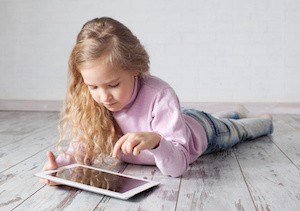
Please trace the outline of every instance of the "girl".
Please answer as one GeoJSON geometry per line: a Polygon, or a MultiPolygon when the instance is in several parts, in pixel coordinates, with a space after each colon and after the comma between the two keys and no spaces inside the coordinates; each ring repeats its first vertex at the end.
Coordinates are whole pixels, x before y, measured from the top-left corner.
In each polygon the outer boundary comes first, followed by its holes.
{"type": "MultiPolygon", "coordinates": [[[[265,115],[257,117],[249,113],[242,105],[235,111],[212,115],[193,109],[181,109],[180,104],[174,91],[167,83],[149,74],[149,56],[139,41],[126,26],[115,20],[105,17],[94,19],[86,23],[78,35],[76,44],[72,51],[69,61],[69,84],[64,106],[64,110],[60,126],[60,139],[58,143],[59,149],[67,142],[69,147],[56,159],[52,152],[48,152],[48,162],[44,165],[44,170],[55,169],[61,166],[77,162],[89,165],[104,161],[104,158],[112,156],[129,163],[149,165],[156,165],[164,175],[175,177],[182,175],[187,169],[190,163],[196,160],[200,155],[227,149],[238,143],[272,133],[272,119],[270,115],[265,115]]],[[[48,180],[43,180],[46,184],[51,184],[48,180]]]]}

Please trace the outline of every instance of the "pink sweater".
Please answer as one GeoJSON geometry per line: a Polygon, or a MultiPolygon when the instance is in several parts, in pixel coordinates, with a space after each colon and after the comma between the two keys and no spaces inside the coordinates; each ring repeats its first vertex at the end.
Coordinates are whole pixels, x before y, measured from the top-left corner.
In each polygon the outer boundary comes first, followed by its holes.
{"type": "MultiPolygon", "coordinates": [[[[120,159],[126,162],[130,163],[148,165],[156,165],[164,175],[169,175],[173,177],[181,176],[188,168],[190,163],[194,162],[207,148],[207,140],[204,128],[193,118],[181,113],[180,103],[174,90],[165,82],[160,79],[153,76],[150,76],[145,79],[136,79],[134,92],[128,105],[120,111],[112,113],[114,117],[124,134],[131,132],[147,132],[151,131],[159,133],[162,137],[158,147],[151,150],[143,150],[138,156],[119,154],[120,159]]],[[[63,158],[60,155],[57,160],[60,166],[72,162],[73,159],[63,158]]]]}

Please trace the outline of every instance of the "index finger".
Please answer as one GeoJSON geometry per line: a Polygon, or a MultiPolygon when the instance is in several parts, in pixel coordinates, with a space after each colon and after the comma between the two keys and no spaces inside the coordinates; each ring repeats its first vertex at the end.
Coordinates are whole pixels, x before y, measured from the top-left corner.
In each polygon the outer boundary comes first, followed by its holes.
{"type": "Polygon", "coordinates": [[[123,144],[126,140],[126,139],[125,135],[121,137],[116,143],[113,149],[113,152],[112,157],[115,157],[113,158],[117,157],[117,155],[123,144]]]}

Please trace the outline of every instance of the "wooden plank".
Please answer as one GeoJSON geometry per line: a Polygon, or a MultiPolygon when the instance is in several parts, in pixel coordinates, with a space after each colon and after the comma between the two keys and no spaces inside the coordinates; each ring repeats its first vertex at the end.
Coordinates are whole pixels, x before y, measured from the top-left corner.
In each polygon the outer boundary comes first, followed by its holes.
{"type": "Polygon", "coordinates": [[[250,195],[242,175],[237,161],[232,149],[226,151],[202,156],[195,162],[191,166],[190,170],[184,174],[182,180],[180,188],[180,192],[177,204],[177,210],[250,210],[254,210],[254,206],[250,195]]]}
{"type": "Polygon", "coordinates": [[[295,129],[300,130],[300,115],[295,115],[289,114],[291,115],[286,115],[289,117],[294,120],[294,123],[296,123],[291,125],[295,128],[295,129]]]}
{"type": "Polygon", "coordinates": [[[54,145],[55,144],[57,139],[56,124],[52,122],[52,126],[36,133],[34,133],[28,136],[20,141],[16,142],[13,143],[0,148],[0,172],[1,172],[19,163],[44,149],[54,145]]]}
{"type": "MultiPolygon", "coordinates": [[[[203,156],[196,161],[181,179],[163,176],[155,166],[128,165],[124,172],[132,175],[144,177],[162,182],[160,186],[140,194],[127,201],[120,200],[63,186],[59,187],[43,186],[33,174],[40,171],[46,159],[46,147],[54,144],[57,138],[56,125],[53,121],[49,128],[35,129],[22,132],[27,135],[19,141],[0,148],[0,154],[4,155],[0,159],[0,210],[44,210],[182,210],[300,210],[300,190],[299,151],[299,133],[300,115],[274,115],[274,121],[275,131],[272,137],[266,137],[238,145],[236,149],[225,152],[203,156]],[[7,164],[7,170],[3,171],[2,166],[7,164]],[[18,161],[9,163],[14,159],[18,161]],[[246,181],[243,184],[243,177],[246,181]]],[[[17,120],[9,120],[10,113],[0,112],[1,123],[4,118],[12,122],[17,120]]],[[[17,127],[23,127],[20,123],[17,127]]]]}
{"type": "Polygon", "coordinates": [[[10,210],[24,202],[28,198],[45,185],[40,183],[38,178],[33,175],[40,171],[46,160],[46,151],[54,148],[48,148],[36,154],[28,159],[9,169],[0,173],[0,210],[10,210]]]}
{"type": "Polygon", "coordinates": [[[1,100],[0,98],[0,110],[8,110],[27,111],[59,111],[61,110],[63,105],[63,101],[61,100],[6,100],[1,100]]]}
{"type": "Polygon", "coordinates": [[[291,161],[293,163],[300,169],[300,115],[276,115],[278,116],[274,116],[274,125],[276,129],[273,134],[273,139],[272,139],[280,149],[291,161]]]}
{"type": "Polygon", "coordinates": [[[37,132],[41,130],[46,127],[48,127],[49,123],[58,122],[58,112],[0,112],[0,147],[2,147],[15,142],[19,141],[29,135],[33,132],[37,132]]]}
{"type": "Polygon", "coordinates": [[[116,210],[120,211],[131,210],[175,210],[176,205],[176,201],[178,196],[180,182],[181,178],[172,178],[161,174],[157,167],[153,166],[132,165],[128,165],[124,172],[126,174],[153,180],[160,182],[160,185],[147,191],[141,193],[133,197],[126,201],[120,200],[113,198],[108,197],[104,197],[98,205],[95,210],[116,210]]]}
{"type": "Polygon", "coordinates": [[[44,186],[44,187],[40,189],[40,190],[14,209],[15,210],[25,210],[23,211],[32,210],[63,210],[63,206],[67,203],[73,202],[72,201],[76,195],[80,193],[80,190],[79,190],[75,188],[63,186],[44,186]]]}
{"type": "Polygon", "coordinates": [[[299,210],[300,206],[300,172],[295,165],[291,163],[289,159],[283,154],[273,142],[271,137],[263,137],[253,141],[241,144],[237,147],[236,154],[246,181],[254,202],[256,210],[299,210]]]}
{"type": "MultiPolygon", "coordinates": [[[[14,210],[75,210],[93,210],[100,202],[104,197],[103,195],[89,192],[87,191],[82,191],[78,189],[65,186],[45,186],[39,190],[14,210]]],[[[125,165],[118,165],[110,170],[122,171],[125,165]]]]}
{"type": "Polygon", "coordinates": [[[36,127],[40,127],[41,125],[39,124],[47,124],[47,121],[52,120],[57,120],[58,118],[58,112],[18,112],[16,111],[12,112],[5,111],[7,112],[0,111],[0,120],[1,118],[0,127],[0,132],[4,132],[8,130],[12,131],[12,132],[16,131],[21,132],[29,132],[33,130],[29,128],[33,126],[36,127]]]}

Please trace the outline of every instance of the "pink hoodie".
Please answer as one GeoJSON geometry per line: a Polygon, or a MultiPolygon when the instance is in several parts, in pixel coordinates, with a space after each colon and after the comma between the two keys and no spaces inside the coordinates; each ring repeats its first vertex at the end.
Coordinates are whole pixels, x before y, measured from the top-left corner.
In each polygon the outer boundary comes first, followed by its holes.
{"type": "MultiPolygon", "coordinates": [[[[149,165],[156,165],[164,175],[169,175],[173,177],[181,176],[188,168],[190,163],[194,162],[207,148],[207,140],[205,130],[196,120],[191,117],[181,113],[180,103],[174,90],[165,82],[155,76],[150,76],[145,79],[137,79],[135,83],[135,88],[129,104],[120,111],[112,113],[114,117],[124,134],[131,132],[148,132],[152,131],[160,134],[162,138],[158,147],[151,150],[144,150],[137,156],[129,155],[125,155],[121,152],[118,154],[121,160],[129,163],[149,165]]],[[[71,157],[64,158],[60,155],[57,159],[59,166],[75,162],[71,157]]],[[[72,148],[68,153],[72,153],[72,148]]]]}

